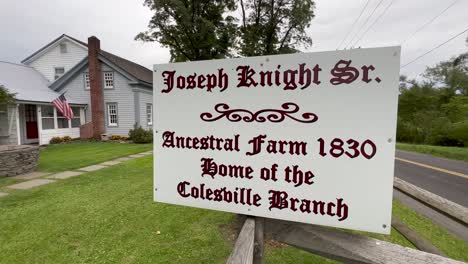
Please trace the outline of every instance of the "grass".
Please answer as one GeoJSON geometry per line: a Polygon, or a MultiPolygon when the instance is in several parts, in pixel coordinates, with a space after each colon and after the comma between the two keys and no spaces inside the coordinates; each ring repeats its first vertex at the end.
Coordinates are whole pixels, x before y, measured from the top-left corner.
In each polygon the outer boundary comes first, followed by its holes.
{"type": "MultiPolygon", "coordinates": [[[[198,263],[224,263],[232,250],[233,242],[229,240],[223,227],[233,225],[235,218],[234,214],[158,203],[154,203],[152,197],[152,156],[147,156],[104,169],[30,190],[12,192],[7,196],[0,199],[0,263],[198,263]]],[[[393,208],[393,213],[450,257],[468,262],[468,246],[462,241],[454,237],[425,218],[395,201],[393,208]]],[[[275,243],[266,243],[266,263],[337,263],[295,248],[275,243]]],[[[415,247],[394,229],[391,236],[363,233],[366,235],[410,247],[415,247]]],[[[41,163],[50,164],[58,158],[50,154],[41,158],[41,163]]],[[[53,146],[42,151],[55,151],[56,155],[71,155],[53,146]]],[[[93,156],[103,154],[98,151],[93,152],[88,149],[89,161],[97,160],[93,156]]],[[[71,164],[64,162],[61,169],[70,168],[71,164]]],[[[100,149],[111,145],[101,145],[94,143],[100,149]]]]}
{"type": "Polygon", "coordinates": [[[230,246],[223,238],[218,226],[231,222],[234,216],[232,214],[157,203],[152,201],[152,166],[151,157],[137,159],[109,168],[27,191],[16,192],[0,200],[0,263],[175,263],[224,263],[230,252],[230,246]]]}
{"type": "Polygon", "coordinates": [[[396,144],[397,149],[409,151],[417,152],[450,159],[462,160],[463,161],[468,162],[468,147],[448,147],[438,146],[424,145],[420,145],[401,143],[396,144]]]}
{"type": "Polygon", "coordinates": [[[114,142],[77,142],[77,143],[49,145],[43,149],[41,149],[38,170],[46,172],[58,172],[67,170],[71,170],[99,163],[124,156],[146,151],[152,149],[152,144],[126,144],[114,142]]]}
{"type": "Polygon", "coordinates": [[[468,262],[468,244],[462,240],[452,235],[442,228],[423,216],[412,210],[395,200],[393,204],[393,214],[399,218],[404,223],[434,245],[450,258],[468,262]]]}
{"type": "MultiPolygon", "coordinates": [[[[154,203],[152,197],[152,160],[151,156],[133,160],[105,169],[30,190],[14,192],[0,200],[0,263],[184,263],[225,263],[233,245],[224,236],[220,226],[232,225],[235,217],[233,214],[158,203],[154,203]]],[[[283,246],[279,248],[268,247],[267,263],[324,263],[335,263],[291,247],[283,246]]]]}
{"type": "Polygon", "coordinates": [[[0,191],[2,191],[3,187],[10,185],[11,185],[24,181],[24,180],[17,179],[13,178],[6,177],[2,177],[1,179],[0,177],[0,191]]]}

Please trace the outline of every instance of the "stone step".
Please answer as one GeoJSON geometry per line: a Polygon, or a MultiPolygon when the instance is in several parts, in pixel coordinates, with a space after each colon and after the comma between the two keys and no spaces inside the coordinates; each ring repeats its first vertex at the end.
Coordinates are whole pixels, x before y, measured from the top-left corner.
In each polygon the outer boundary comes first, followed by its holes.
{"type": "Polygon", "coordinates": [[[78,176],[82,174],[83,174],[83,172],[71,171],[66,171],[58,173],[49,176],[46,178],[53,179],[66,179],[72,177],[78,176]]]}
{"type": "Polygon", "coordinates": [[[98,165],[93,165],[89,166],[77,169],[77,170],[82,171],[90,172],[99,170],[107,167],[108,166],[98,165]]]}
{"type": "Polygon", "coordinates": [[[121,161],[115,160],[110,160],[112,161],[107,161],[97,165],[101,165],[106,166],[111,166],[116,165],[121,163],[121,161]]]}
{"type": "Polygon", "coordinates": [[[131,158],[138,158],[146,156],[143,154],[134,154],[129,156],[131,158]]]}
{"type": "Polygon", "coordinates": [[[54,180],[42,179],[33,179],[35,180],[31,180],[24,182],[8,186],[7,187],[7,188],[20,190],[24,190],[33,188],[39,186],[44,185],[55,182],[54,180]]]}
{"type": "Polygon", "coordinates": [[[123,157],[115,159],[115,161],[126,161],[134,159],[130,157],[123,157]]]}

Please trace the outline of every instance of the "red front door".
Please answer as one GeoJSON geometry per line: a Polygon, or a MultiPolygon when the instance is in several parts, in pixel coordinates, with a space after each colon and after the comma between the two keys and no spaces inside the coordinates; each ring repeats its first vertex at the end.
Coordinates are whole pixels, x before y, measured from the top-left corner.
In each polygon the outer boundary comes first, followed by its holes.
{"type": "Polygon", "coordinates": [[[37,115],[36,106],[34,105],[25,105],[25,111],[26,131],[26,138],[29,139],[37,139],[38,137],[38,132],[37,115]]]}

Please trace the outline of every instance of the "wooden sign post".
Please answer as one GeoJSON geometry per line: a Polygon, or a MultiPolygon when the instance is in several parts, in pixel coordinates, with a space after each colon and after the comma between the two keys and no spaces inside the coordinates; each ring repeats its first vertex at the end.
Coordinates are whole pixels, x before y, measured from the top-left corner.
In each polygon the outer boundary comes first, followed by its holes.
{"type": "Polygon", "coordinates": [[[256,264],[263,264],[264,262],[264,240],[265,232],[264,227],[265,219],[261,217],[255,217],[255,222],[254,243],[254,250],[253,263],[256,264]]]}

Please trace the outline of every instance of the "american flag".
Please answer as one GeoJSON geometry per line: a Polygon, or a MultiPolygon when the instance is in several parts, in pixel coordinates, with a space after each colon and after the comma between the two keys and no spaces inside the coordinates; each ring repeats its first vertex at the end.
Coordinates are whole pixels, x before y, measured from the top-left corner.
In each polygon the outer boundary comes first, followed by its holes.
{"type": "Polygon", "coordinates": [[[59,97],[52,101],[52,102],[54,105],[61,113],[64,117],[70,120],[70,119],[74,118],[74,115],[72,110],[63,93],[59,97]]]}

